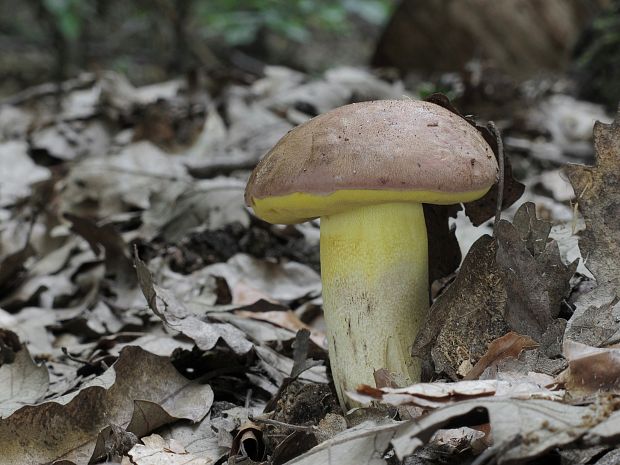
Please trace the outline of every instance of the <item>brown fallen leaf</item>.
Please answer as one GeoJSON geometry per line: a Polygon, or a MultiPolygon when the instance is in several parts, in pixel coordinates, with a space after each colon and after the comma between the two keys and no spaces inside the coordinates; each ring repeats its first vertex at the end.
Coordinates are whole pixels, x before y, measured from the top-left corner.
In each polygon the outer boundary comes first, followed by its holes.
{"type": "Polygon", "coordinates": [[[248,421],[240,427],[238,432],[233,441],[229,456],[238,459],[248,458],[256,462],[260,461],[264,458],[265,450],[265,445],[263,439],[263,428],[259,425],[251,421],[248,421]]]}
{"type": "Polygon", "coordinates": [[[320,347],[325,347],[325,334],[318,330],[311,328],[300,320],[295,313],[289,310],[281,311],[272,311],[256,312],[244,310],[238,310],[234,313],[243,317],[269,322],[276,325],[290,330],[296,332],[302,329],[310,330],[310,337],[315,344],[320,347]]]}
{"type": "Polygon", "coordinates": [[[149,432],[171,421],[182,418],[195,422],[201,420],[207,415],[213,401],[213,392],[209,385],[188,380],[178,373],[167,357],[156,356],[136,347],[127,347],[122,352],[117,362],[102,375],[96,378],[80,391],[38,405],[22,407],[7,418],[0,420],[0,442],[3,446],[0,464],[38,465],[44,463],[59,461],[81,465],[106,457],[105,440],[98,440],[99,434],[111,424],[126,428],[131,424],[149,425],[140,432],[149,432]],[[140,402],[150,402],[159,405],[159,411],[147,412],[140,407],[140,402]]]}
{"type": "Polygon", "coordinates": [[[189,311],[185,306],[173,293],[154,284],[148,268],[136,255],[135,262],[139,284],[150,308],[169,327],[175,331],[179,331],[194,341],[200,350],[211,350],[221,338],[230,348],[238,354],[246,354],[254,345],[246,338],[246,334],[228,323],[210,323],[202,320],[196,315],[189,311]]]}
{"type": "Polygon", "coordinates": [[[289,461],[284,465],[321,465],[344,464],[386,465],[386,462],[383,457],[385,451],[388,447],[396,429],[394,424],[377,424],[367,421],[338,434],[331,439],[320,444],[294,459],[289,461]]]}
{"type": "Polygon", "coordinates": [[[35,363],[25,345],[16,340],[16,335],[10,331],[0,330],[0,376],[0,419],[5,418],[21,407],[34,404],[42,399],[46,393],[49,385],[49,374],[45,365],[35,363]],[[10,349],[3,340],[9,337],[14,340],[11,345],[20,344],[10,349]],[[7,352],[11,352],[10,359],[7,352]]]}
{"type": "Polygon", "coordinates": [[[572,340],[564,339],[564,355],[568,362],[568,368],[557,377],[558,381],[564,384],[568,392],[575,397],[588,395],[603,392],[620,393],[620,347],[602,348],[592,347],[572,340]]]}
{"type": "Polygon", "coordinates": [[[435,431],[452,422],[457,421],[462,425],[475,425],[483,423],[486,418],[490,422],[494,445],[487,457],[490,461],[494,456],[500,464],[515,464],[524,463],[554,448],[573,443],[585,435],[592,436],[592,440],[599,439],[604,435],[600,432],[594,433],[592,428],[604,423],[608,416],[611,403],[595,406],[574,406],[548,400],[482,399],[459,402],[439,409],[420,419],[402,424],[394,429],[395,438],[391,441],[396,454],[401,460],[426,443],[435,431]]]}
{"type": "Polygon", "coordinates": [[[131,288],[136,285],[136,276],[134,271],[129,253],[129,248],[119,232],[110,224],[99,225],[87,218],[80,217],[70,213],[65,213],[65,218],[71,222],[71,227],[74,232],[84,238],[88,243],[93,253],[98,256],[104,251],[106,274],[115,276],[115,287],[131,288]]]}
{"type": "Polygon", "coordinates": [[[523,380],[512,382],[496,380],[476,380],[474,381],[460,381],[452,383],[420,383],[402,388],[392,388],[386,387],[377,389],[366,386],[359,387],[357,392],[347,392],[348,396],[354,400],[363,404],[378,400],[382,403],[395,406],[404,405],[413,405],[429,409],[435,409],[468,398],[489,397],[523,399],[536,398],[541,399],[558,400],[562,399],[563,392],[552,391],[527,380],[523,380]]]}
{"type": "Polygon", "coordinates": [[[12,205],[21,199],[26,198],[31,194],[31,187],[34,183],[45,180],[51,177],[51,173],[49,169],[35,164],[28,154],[29,147],[26,141],[11,141],[0,143],[0,178],[2,181],[0,184],[0,207],[12,205]]]}
{"type": "Polygon", "coordinates": [[[496,258],[507,297],[504,317],[512,330],[524,335],[532,337],[536,342],[542,342],[544,334],[551,326],[559,314],[562,301],[569,294],[571,287],[569,282],[575,271],[577,264],[563,265],[557,243],[548,239],[551,226],[549,222],[537,218],[534,204],[529,202],[522,205],[516,213],[512,224],[503,220],[498,224],[496,233],[498,245],[496,258]]]}
{"type": "MultiPolygon", "coordinates": [[[[414,342],[412,354],[424,360],[424,379],[432,379],[432,370],[456,380],[463,371],[467,372],[487,351],[487,344],[512,330],[541,344],[540,351],[543,357],[556,357],[560,351],[557,341],[558,328],[563,328],[562,320],[557,319],[562,301],[570,291],[569,282],[576,267],[576,263],[567,266],[562,263],[557,243],[548,240],[548,223],[537,219],[533,203],[525,203],[519,208],[512,223],[502,219],[497,225],[497,238],[483,236],[475,242],[465,259],[455,280],[433,303],[425,324],[414,342]]],[[[547,372],[542,368],[532,366],[531,371],[547,372]]]]}
{"type": "Polygon", "coordinates": [[[36,252],[32,246],[29,243],[28,245],[15,252],[9,254],[3,257],[0,262],[0,289],[11,286],[13,286],[20,281],[21,276],[26,260],[33,256],[36,252]]]}
{"type": "Polygon", "coordinates": [[[497,363],[501,360],[510,357],[517,358],[522,351],[538,347],[540,345],[529,337],[521,335],[512,331],[505,335],[491,342],[488,346],[488,351],[478,361],[467,375],[462,379],[467,380],[475,380],[482,374],[487,367],[497,363]]]}
{"type": "Polygon", "coordinates": [[[463,360],[477,359],[483,355],[486,350],[485,344],[510,331],[502,315],[502,310],[505,305],[506,293],[501,284],[499,273],[494,258],[497,248],[495,241],[490,236],[483,236],[472,246],[461,267],[460,271],[455,280],[437,299],[432,305],[427,319],[415,340],[412,351],[413,356],[423,358],[423,380],[431,380],[434,376],[434,372],[445,372],[454,380],[458,379],[457,372],[463,360]],[[462,356],[456,351],[460,347],[468,347],[468,352],[462,356]],[[468,309],[465,318],[462,309],[468,309]]]}
{"type": "Polygon", "coordinates": [[[596,123],[594,127],[594,144],[596,156],[596,166],[570,165],[565,168],[575,192],[579,208],[585,218],[586,230],[580,234],[579,246],[586,261],[586,265],[592,272],[596,279],[597,287],[590,292],[580,295],[576,302],[576,308],[567,328],[567,338],[596,347],[620,342],[620,325],[615,315],[620,311],[620,245],[620,233],[620,112],[611,124],[596,123]]]}
{"type": "Polygon", "coordinates": [[[261,298],[286,304],[292,301],[308,296],[317,296],[321,290],[320,276],[308,266],[292,261],[278,263],[274,261],[258,259],[246,254],[240,253],[230,258],[226,263],[217,263],[204,268],[209,274],[224,278],[232,291],[234,304],[247,305],[255,302],[261,298]],[[236,291],[237,286],[243,287],[236,291]]]}
{"type": "Polygon", "coordinates": [[[136,444],[127,454],[130,460],[123,459],[122,465],[210,465],[214,462],[208,459],[196,456],[188,452],[182,444],[173,439],[167,440],[156,434],[141,438],[142,444],[136,444]]]}
{"type": "MultiPolygon", "coordinates": [[[[211,420],[208,416],[198,424],[194,424],[187,422],[178,422],[163,427],[158,430],[159,434],[166,440],[174,440],[183,445],[188,452],[196,456],[206,459],[210,464],[219,462],[221,458],[228,454],[232,438],[223,440],[226,436],[230,436],[228,431],[224,427],[217,428],[212,424],[211,420]],[[227,442],[228,446],[224,446],[223,442],[227,442]]],[[[235,426],[228,426],[232,430],[235,426]]]]}

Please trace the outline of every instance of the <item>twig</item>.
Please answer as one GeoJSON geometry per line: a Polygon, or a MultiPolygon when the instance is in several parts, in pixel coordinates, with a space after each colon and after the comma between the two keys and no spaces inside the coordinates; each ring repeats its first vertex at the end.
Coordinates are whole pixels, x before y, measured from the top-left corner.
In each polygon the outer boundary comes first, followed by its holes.
{"type": "Polygon", "coordinates": [[[79,358],[74,356],[69,353],[67,348],[65,347],[61,347],[61,350],[64,355],[69,359],[75,362],[87,365],[93,365],[90,361],[82,359],[79,358]]]}
{"type": "Polygon", "coordinates": [[[28,246],[37,220],[42,209],[43,209],[41,205],[38,205],[32,212],[32,216],[30,219],[24,245],[23,247],[25,250],[28,246]]]}
{"type": "MultiPolygon", "coordinates": [[[[56,95],[58,91],[58,87],[57,83],[45,83],[25,90],[7,98],[0,100],[0,106],[5,105],[19,105],[27,102],[31,100],[43,97],[56,95]]],[[[76,90],[84,89],[92,86],[96,81],[96,75],[91,73],[87,73],[81,75],[76,78],[68,80],[62,83],[62,90],[64,94],[76,90]]]]}
{"type": "Polygon", "coordinates": [[[198,179],[211,178],[220,175],[228,175],[232,172],[238,170],[252,170],[256,165],[257,161],[253,159],[234,163],[228,163],[224,162],[211,164],[206,166],[189,166],[188,169],[189,174],[198,179]]]}
{"type": "Polygon", "coordinates": [[[249,416],[248,419],[253,422],[257,423],[261,423],[274,426],[291,429],[296,431],[300,431],[308,433],[313,433],[319,430],[317,426],[309,426],[295,425],[282,422],[276,420],[249,416]]]}
{"type": "Polygon", "coordinates": [[[505,164],[503,143],[500,132],[493,121],[488,121],[487,127],[496,139],[498,150],[499,176],[498,184],[497,203],[493,229],[495,237],[497,226],[501,218],[502,206],[503,202],[504,182],[505,164]]]}
{"type": "Polygon", "coordinates": [[[183,178],[179,176],[174,175],[170,175],[155,173],[139,170],[130,169],[112,166],[107,166],[103,168],[103,171],[112,172],[142,177],[146,177],[168,181],[175,182],[184,182],[189,184],[193,183],[191,179],[183,178]]]}
{"type": "Polygon", "coordinates": [[[249,388],[246,393],[245,405],[243,406],[247,409],[249,409],[253,392],[254,391],[250,388],[249,388]]]}

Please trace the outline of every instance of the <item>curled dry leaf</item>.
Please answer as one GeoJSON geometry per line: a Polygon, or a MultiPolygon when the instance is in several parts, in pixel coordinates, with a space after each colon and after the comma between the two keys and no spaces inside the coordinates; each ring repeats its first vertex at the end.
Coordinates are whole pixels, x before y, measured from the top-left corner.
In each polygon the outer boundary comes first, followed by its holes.
{"type": "Polygon", "coordinates": [[[14,464],[31,465],[59,461],[84,465],[95,459],[105,458],[106,453],[104,440],[98,440],[98,436],[105,427],[111,424],[126,428],[131,424],[143,424],[149,426],[140,433],[146,433],[170,421],[183,418],[195,422],[207,416],[213,400],[213,392],[209,385],[203,385],[185,378],[177,372],[167,357],[158,357],[137,347],[128,347],[122,351],[117,362],[101,376],[96,378],[81,390],[39,405],[23,407],[7,418],[0,420],[0,441],[3,445],[3,453],[0,459],[0,464],[14,464]],[[157,403],[161,410],[153,415],[134,402],[139,401],[157,403]],[[40,441],[45,436],[45,442],[40,441]]]}
{"type": "Polygon", "coordinates": [[[320,444],[304,454],[286,463],[285,465],[322,465],[345,464],[386,465],[383,457],[396,428],[393,424],[385,425],[377,425],[371,422],[365,422],[355,427],[338,434],[331,439],[320,444]]]}
{"type": "Polygon", "coordinates": [[[310,337],[315,344],[320,347],[325,347],[325,334],[319,330],[311,328],[300,320],[295,313],[289,310],[256,312],[244,310],[239,310],[235,312],[239,316],[268,322],[295,332],[304,329],[310,331],[310,337]]]}
{"type": "Polygon", "coordinates": [[[87,218],[83,218],[66,212],[65,218],[71,222],[71,227],[74,232],[84,238],[88,243],[93,253],[97,256],[104,252],[106,271],[108,275],[114,275],[117,286],[122,286],[126,288],[131,288],[135,286],[136,282],[136,278],[129,255],[129,248],[120,233],[111,224],[103,225],[99,225],[87,218]]]}
{"type": "Polygon", "coordinates": [[[564,342],[564,355],[568,362],[568,368],[557,379],[564,383],[568,392],[574,396],[587,395],[599,392],[620,392],[620,348],[597,348],[567,339],[564,342]]]}
{"type": "Polygon", "coordinates": [[[242,331],[227,323],[209,323],[202,320],[188,310],[177,298],[173,293],[154,284],[149,271],[145,264],[136,255],[135,260],[139,284],[150,308],[169,328],[182,333],[194,341],[201,350],[211,350],[221,338],[233,351],[239,354],[245,354],[254,347],[242,331]]]}
{"type": "Polygon", "coordinates": [[[265,445],[263,439],[263,432],[261,426],[251,421],[248,421],[241,426],[233,440],[230,455],[231,457],[242,458],[248,458],[256,462],[260,461],[264,458],[265,450],[265,445]]]}
{"type": "Polygon", "coordinates": [[[168,155],[149,142],[138,142],[125,147],[120,153],[106,157],[88,158],[77,163],[65,178],[59,200],[61,211],[91,218],[107,218],[116,214],[126,213],[129,208],[148,209],[151,204],[151,196],[158,192],[176,187],[176,185],[186,186],[190,181],[187,171],[180,161],[168,155]]]}
{"type": "Polygon", "coordinates": [[[218,462],[223,457],[228,454],[230,447],[221,443],[229,441],[224,439],[230,433],[224,428],[215,428],[208,416],[198,424],[192,424],[188,422],[179,422],[168,425],[158,430],[162,437],[167,440],[173,440],[183,445],[189,453],[207,460],[209,464],[218,462]]]}
{"type": "Polygon", "coordinates": [[[435,431],[455,421],[462,425],[476,425],[490,421],[494,444],[491,457],[496,454],[499,464],[514,464],[523,463],[550,450],[576,441],[587,434],[599,439],[602,437],[601,432],[593,433],[592,428],[608,419],[610,405],[588,406],[574,406],[547,400],[485,399],[459,402],[439,409],[420,419],[399,425],[394,429],[395,437],[392,441],[396,455],[401,459],[411,454],[429,440],[435,431]]]}
{"type": "Polygon", "coordinates": [[[24,142],[13,141],[0,144],[0,184],[0,207],[10,206],[20,199],[27,198],[31,193],[31,187],[34,183],[48,179],[51,175],[49,170],[35,164],[28,155],[28,145],[24,142]]]}
{"type": "Polygon", "coordinates": [[[473,449],[474,453],[479,453],[488,447],[487,436],[485,432],[467,427],[447,429],[441,429],[436,432],[431,439],[431,442],[439,446],[445,446],[455,454],[467,448],[473,449]]]}
{"type": "MultiPolygon", "coordinates": [[[[49,372],[44,364],[38,365],[32,359],[25,345],[22,344],[16,348],[12,361],[5,360],[3,364],[0,359],[0,419],[5,418],[24,405],[31,405],[42,399],[46,393],[49,385],[49,372]]],[[[0,342],[0,346],[5,345],[0,342]]],[[[4,352],[1,348],[0,352],[4,352]]]]}
{"type": "Polygon", "coordinates": [[[464,378],[466,380],[475,380],[483,373],[485,369],[494,364],[496,365],[499,361],[509,357],[518,358],[519,354],[524,350],[536,348],[540,345],[529,337],[521,335],[512,331],[505,335],[491,342],[488,346],[488,351],[478,361],[471,370],[464,378]]]}
{"type": "Polygon", "coordinates": [[[255,258],[249,255],[240,253],[235,255],[225,263],[217,263],[206,268],[210,274],[222,277],[226,280],[233,296],[233,303],[243,305],[253,303],[263,296],[267,295],[270,299],[283,303],[287,303],[308,296],[318,295],[321,290],[321,283],[319,275],[308,266],[294,262],[279,263],[255,258]],[[251,289],[255,293],[254,300],[241,297],[243,295],[249,295],[251,289]]]}
{"type": "Polygon", "coordinates": [[[363,404],[378,400],[382,403],[395,406],[404,405],[412,405],[432,409],[441,407],[449,403],[457,402],[469,397],[497,397],[517,399],[526,399],[533,398],[555,400],[559,400],[563,397],[561,392],[555,392],[528,381],[521,381],[513,382],[494,380],[478,380],[476,381],[461,381],[453,383],[420,383],[402,388],[390,388],[386,387],[379,389],[364,386],[356,392],[350,392],[346,394],[354,400],[363,404]]]}
{"type": "Polygon", "coordinates": [[[187,451],[182,444],[173,439],[165,440],[157,434],[142,438],[143,445],[138,443],[127,453],[131,460],[122,462],[122,464],[133,465],[210,465],[214,463],[213,461],[205,458],[195,456],[187,451]]]}

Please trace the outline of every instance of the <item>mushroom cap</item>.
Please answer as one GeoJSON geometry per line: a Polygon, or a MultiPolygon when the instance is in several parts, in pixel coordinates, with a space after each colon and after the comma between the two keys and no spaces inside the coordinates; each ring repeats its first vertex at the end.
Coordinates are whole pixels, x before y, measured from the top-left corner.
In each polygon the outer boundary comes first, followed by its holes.
{"type": "Polygon", "coordinates": [[[370,204],[401,202],[448,204],[471,201],[482,197],[497,180],[498,166],[493,152],[478,130],[462,118],[441,106],[427,102],[411,100],[384,100],[350,104],[320,115],[289,131],[267,154],[255,168],[247,184],[245,195],[246,204],[252,207],[258,217],[273,223],[292,224],[370,204]]]}

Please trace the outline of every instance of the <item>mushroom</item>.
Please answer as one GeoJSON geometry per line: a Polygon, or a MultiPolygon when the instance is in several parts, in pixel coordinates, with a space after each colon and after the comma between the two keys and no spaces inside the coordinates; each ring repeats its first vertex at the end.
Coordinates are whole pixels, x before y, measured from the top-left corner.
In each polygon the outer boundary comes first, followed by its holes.
{"type": "Polygon", "coordinates": [[[274,224],[294,224],[320,217],[320,253],[324,311],[328,334],[331,369],[341,407],[351,406],[343,394],[361,384],[374,385],[374,371],[383,367],[393,373],[398,384],[407,385],[420,380],[421,362],[410,355],[410,347],[427,315],[429,306],[427,237],[422,203],[449,204],[472,201],[483,196],[497,180],[498,168],[494,154],[479,132],[462,118],[436,104],[410,100],[389,100],[349,104],[318,116],[295,128],[285,135],[254,169],[246,187],[245,200],[259,218],[274,224]]]}

